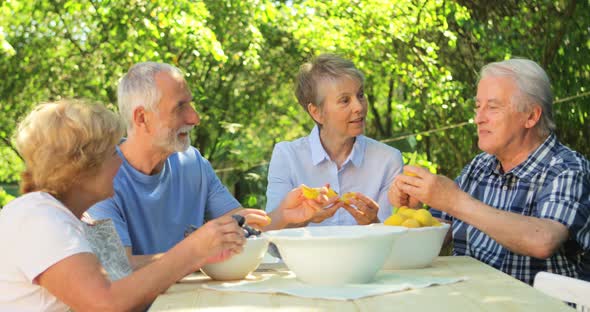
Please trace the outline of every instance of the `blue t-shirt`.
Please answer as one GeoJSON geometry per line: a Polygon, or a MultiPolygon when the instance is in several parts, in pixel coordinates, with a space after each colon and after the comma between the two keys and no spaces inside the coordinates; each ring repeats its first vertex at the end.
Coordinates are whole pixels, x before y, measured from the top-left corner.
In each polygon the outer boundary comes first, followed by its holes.
{"type": "Polygon", "coordinates": [[[216,175],[209,162],[193,146],[184,152],[177,152],[167,158],[161,171],[153,175],[145,175],[131,166],[117,146],[117,151],[123,160],[114,182],[115,196],[98,203],[88,211],[94,219],[112,219],[122,242],[125,247],[132,247],[134,255],[164,253],[184,238],[184,233],[190,225],[199,227],[207,220],[219,217],[240,206],[239,202],[232,196],[216,175]]]}

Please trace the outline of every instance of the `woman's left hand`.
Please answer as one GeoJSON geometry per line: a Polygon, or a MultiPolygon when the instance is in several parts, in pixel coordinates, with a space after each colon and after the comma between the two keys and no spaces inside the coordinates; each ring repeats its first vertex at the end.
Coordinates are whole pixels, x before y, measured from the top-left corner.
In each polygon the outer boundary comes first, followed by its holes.
{"type": "Polygon", "coordinates": [[[357,192],[354,197],[349,199],[347,203],[343,203],[342,206],[345,209],[353,216],[359,225],[365,225],[373,223],[379,223],[380,221],[377,216],[379,209],[379,205],[375,201],[368,197],[362,194],[357,192]]]}

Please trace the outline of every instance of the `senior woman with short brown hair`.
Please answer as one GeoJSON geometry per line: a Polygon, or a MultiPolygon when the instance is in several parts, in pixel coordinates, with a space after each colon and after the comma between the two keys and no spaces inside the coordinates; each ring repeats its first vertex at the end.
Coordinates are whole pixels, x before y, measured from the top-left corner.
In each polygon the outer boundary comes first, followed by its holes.
{"type": "MultiPolygon", "coordinates": [[[[0,213],[0,251],[0,311],[65,311],[69,309],[89,311],[121,311],[145,309],[155,297],[176,281],[208,262],[226,258],[240,251],[245,240],[242,231],[231,217],[217,219],[208,223],[182,241],[156,261],[140,270],[114,280],[95,253],[93,245],[86,235],[85,224],[80,220],[89,206],[113,195],[113,179],[122,162],[114,148],[123,134],[123,127],[117,116],[102,106],[70,100],[39,105],[20,123],[16,136],[16,145],[24,160],[26,168],[21,183],[23,195],[9,203],[0,213]]],[[[126,260],[121,246],[121,256],[126,260]]]]}
{"type": "Polygon", "coordinates": [[[403,164],[401,154],[398,150],[363,135],[366,121],[368,103],[364,93],[364,76],[351,61],[333,54],[323,54],[302,65],[296,80],[296,96],[299,103],[316,125],[308,136],[289,142],[281,142],[275,145],[269,166],[266,210],[273,222],[264,229],[314,225],[363,225],[382,221],[391,214],[391,207],[387,197],[387,191],[395,176],[401,172],[403,164]],[[302,184],[313,187],[321,187],[328,184],[332,189],[341,194],[354,193],[353,197],[344,201],[336,200],[321,196],[314,200],[303,201],[301,205],[287,209],[278,205],[290,191],[302,184]]]}

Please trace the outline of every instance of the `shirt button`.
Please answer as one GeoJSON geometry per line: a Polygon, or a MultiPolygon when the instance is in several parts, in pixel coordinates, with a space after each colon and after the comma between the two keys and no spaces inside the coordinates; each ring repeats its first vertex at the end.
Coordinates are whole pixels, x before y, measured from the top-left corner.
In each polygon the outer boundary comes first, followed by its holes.
{"type": "Polygon", "coordinates": [[[503,186],[502,188],[505,192],[508,188],[507,186],[503,186]]]}

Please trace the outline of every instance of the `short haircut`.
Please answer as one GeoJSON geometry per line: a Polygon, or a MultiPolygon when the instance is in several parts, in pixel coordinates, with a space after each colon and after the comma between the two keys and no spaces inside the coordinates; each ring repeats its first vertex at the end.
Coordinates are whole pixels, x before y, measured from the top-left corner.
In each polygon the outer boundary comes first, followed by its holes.
{"type": "Polygon", "coordinates": [[[545,71],[536,62],[526,59],[511,59],[485,65],[482,69],[480,75],[480,80],[489,76],[500,76],[512,78],[516,83],[519,93],[512,101],[518,111],[522,112],[531,109],[533,105],[537,104],[541,107],[542,111],[541,117],[536,127],[540,136],[544,137],[556,129],[552,111],[553,97],[550,81],[545,71]]]}
{"type": "Polygon", "coordinates": [[[120,140],[124,132],[124,127],[119,116],[102,105],[74,100],[64,100],[56,102],[40,104],[21,121],[15,136],[16,146],[25,163],[25,171],[22,175],[21,182],[21,192],[26,193],[36,191],[43,191],[59,197],[75,183],[78,178],[97,174],[106,158],[114,153],[114,149],[120,140]]]}
{"type": "Polygon", "coordinates": [[[308,104],[312,104],[321,107],[325,96],[319,92],[320,81],[324,79],[337,79],[343,77],[347,77],[358,81],[362,86],[364,83],[364,75],[355,66],[353,62],[332,54],[322,54],[301,66],[296,81],[296,89],[295,93],[298,101],[305,111],[308,111],[308,104]]]}
{"type": "Polygon", "coordinates": [[[133,65],[129,70],[121,79],[118,85],[118,103],[119,111],[125,123],[128,130],[132,129],[133,125],[133,112],[136,107],[144,107],[146,110],[156,112],[157,106],[161,99],[161,92],[157,87],[155,77],[157,73],[164,72],[168,73],[173,77],[179,79],[184,79],[183,73],[176,67],[169,64],[153,62],[144,62],[133,65]]]}

